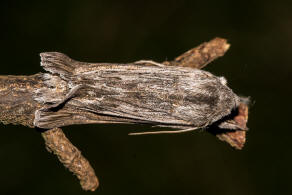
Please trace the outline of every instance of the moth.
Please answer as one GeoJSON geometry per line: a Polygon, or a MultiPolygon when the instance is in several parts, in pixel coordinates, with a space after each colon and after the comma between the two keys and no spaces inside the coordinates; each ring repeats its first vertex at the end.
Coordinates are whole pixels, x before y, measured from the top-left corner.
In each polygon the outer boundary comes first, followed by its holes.
{"type": "Polygon", "coordinates": [[[35,100],[45,106],[36,111],[34,125],[39,128],[48,129],[76,124],[109,123],[148,124],[153,126],[166,127],[173,130],[131,133],[132,135],[166,133],[179,133],[201,129],[222,129],[228,134],[219,135],[222,140],[227,135],[235,148],[241,149],[245,141],[245,132],[240,132],[247,130],[246,124],[247,118],[247,100],[236,95],[228,86],[225,78],[216,76],[204,70],[189,67],[169,66],[164,64],[146,60],[125,64],[95,63],[88,63],[76,61],[61,53],[55,52],[41,53],[41,65],[48,72],[42,75],[46,87],[35,90],[35,100]]]}

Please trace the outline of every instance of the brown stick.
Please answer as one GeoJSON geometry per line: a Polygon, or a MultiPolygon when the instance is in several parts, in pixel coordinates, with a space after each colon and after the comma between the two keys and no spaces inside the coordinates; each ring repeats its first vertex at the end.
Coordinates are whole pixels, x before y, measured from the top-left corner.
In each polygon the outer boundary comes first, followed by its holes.
{"type": "Polygon", "coordinates": [[[84,190],[88,190],[95,191],[99,184],[99,182],[92,167],[86,158],[84,158],[80,151],[71,143],[60,128],[56,128],[49,130],[42,133],[42,137],[44,138],[47,150],[53,153],[58,157],[59,161],[75,175],[76,175],[79,180],[81,185],[84,190]]]}
{"type": "Polygon", "coordinates": [[[190,50],[184,53],[176,58],[172,61],[166,61],[162,63],[166,65],[177,66],[190,67],[200,69],[204,67],[208,64],[213,61],[219,57],[223,56],[229,48],[231,44],[228,44],[226,39],[218,38],[214,38],[214,39],[208,42],[203,43],[197,47],[190,50]]]}

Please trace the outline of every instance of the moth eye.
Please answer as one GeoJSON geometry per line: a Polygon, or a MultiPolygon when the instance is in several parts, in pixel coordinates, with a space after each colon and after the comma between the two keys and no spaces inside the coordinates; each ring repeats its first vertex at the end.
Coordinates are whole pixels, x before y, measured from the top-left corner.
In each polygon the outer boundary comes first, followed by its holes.
{"type": "Polygon", "coordinates": [[[227,80],[223,77],[219,77],[220,82],[224,85],[227,85],[227,80]]]}

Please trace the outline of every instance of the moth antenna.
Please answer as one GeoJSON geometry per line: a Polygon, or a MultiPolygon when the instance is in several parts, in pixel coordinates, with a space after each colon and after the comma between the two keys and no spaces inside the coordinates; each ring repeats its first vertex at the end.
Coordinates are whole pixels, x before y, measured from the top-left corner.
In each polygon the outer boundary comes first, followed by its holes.
{"type": "Polygon", "coordinates": [[[144,132],[130,133],[127,135],[142,135],[157,134],[174,134],[188,132],[193,131],[199,129],[199,127],[195,127],[195,128],[184,129],[171,131],[162,131],[144,132]]]}

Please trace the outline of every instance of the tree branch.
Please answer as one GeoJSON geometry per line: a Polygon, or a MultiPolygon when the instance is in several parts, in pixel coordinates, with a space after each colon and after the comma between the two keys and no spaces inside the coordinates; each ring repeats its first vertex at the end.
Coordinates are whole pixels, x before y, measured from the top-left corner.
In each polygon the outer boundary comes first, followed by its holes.
{"type": "Polygon", "coordinates": [[[85,190],[89,190],[94,191],[98,187],[99,183],[94,171],[87,159],[83,157],[81,153],[68,139],[60,128],[55,128],[48,131],[43,132],[42,135],[45,141],[46,147],[48,151],[54,153],[58,158],[61,163],[73,173],[75,174],[80,181],[81,187],[85,190]]]}
{"type": "MultiPolygon", "coordinates": [[[[69,63],[68,67],[60,67],[61,72],[60,76],[41,73],[29,76],[0,76],[0,121],[5,124],[20,124],[32,128],[41,125],[42,120],[37,123],[35,119],[48,112],[55,112],[50,129],[44,129],[41,134],[45,141],[47,150],[56,155],[61,163],[73,173],[77,176],[83,189],[93,191],[98,187],[99,183],[93,169],[87,160],[82,156],[80,151],[68,140],[60,128],[54,128],[53,125],[62,126],[71,125],[70,120],[60,120],[60,117],[74,118],[74,124],[89,123],[146,123],[137,119],[131,119],[124,117],[111,116],[102,114],[85,112],[79,110],[78,112],[67,106],[66,102],[73,98],[76,93],[82,93],[82,86],[73,92],[66,94],[69,91],[68,86],[64,85],[66,79],[66,75],[69,71],[74,75],[74,70],[69,63]],[[51,101],[49,106],[46,102],[48,97],[51,101]],[[68,110],[76,115],[68,115],[68,110]],[[65,97],[63,100],[58,97],[65,97]],[[84,122],[84,118],[88,119],[84,122]]],[[[161,66],[160,65],[188,67],[200,69],[219,57],[223,56],[230,46],[225,39],[217,38],[202,44],[195,48],[190,50],[171,61],[165,61],[162,64],[150,61],[139,61],[145,64],[161,66]]],[[[245,141],[245,131],[241,131],[246,128],[248,104],[242,103],[237,113],[224,124],[234,125],[239,128],[231,131],[212,132],[221,140],[225,141],[237,149],[241,149],[245,141]]],[[[65,60],[75,66],[77,62],[65,57],[65,60]]],[[[82,63],[78,62],[80,66],[80,71],[82,71],[82,63]]],[[[108,65],[114,66],[113,63],[108,65]]],[[[65,62],[59,63],[60,65],[65,62]]]]}
{"type": "Polygon", "coordinates": [[[166,61],[162,63],[166,65],[177,66],[190,67],[200,69],[204,67],[216,59],[224,55],[227,50],[229,49],[230,45],[231,44],[228,44],[226,39],[218,38],[216,38],[208,42],[203,43],[200,45],[184,53],[176,58],[172,61],[166,61]]]}

